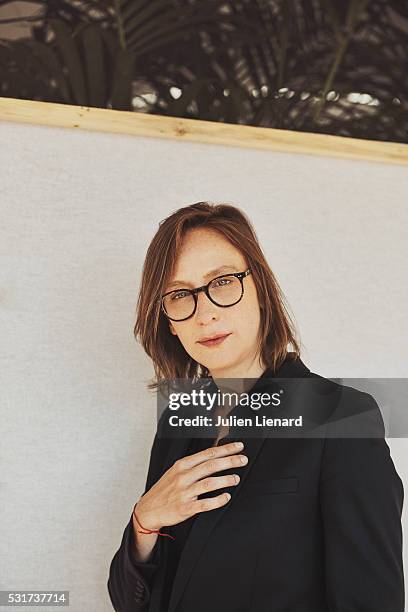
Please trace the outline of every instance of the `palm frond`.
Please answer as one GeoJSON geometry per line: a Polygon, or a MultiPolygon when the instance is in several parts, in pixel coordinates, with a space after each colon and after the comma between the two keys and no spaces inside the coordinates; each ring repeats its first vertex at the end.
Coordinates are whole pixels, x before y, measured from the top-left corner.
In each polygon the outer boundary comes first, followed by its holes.
{"type": "Polygon", "coordinates": [[[38,8],[30,39],[15,41],[0,40],[0,74],[2,95],[129,110],[136,108],[148,112],[286,129],[340,134],[351,137],[408,142],[408,83],[406,77],[406,51],[408,43],[408,5],[404,0],[322,0],[160,0],[31,0],[38,8]],[[141,82],[144,94],[137,93],[141,82]]]}

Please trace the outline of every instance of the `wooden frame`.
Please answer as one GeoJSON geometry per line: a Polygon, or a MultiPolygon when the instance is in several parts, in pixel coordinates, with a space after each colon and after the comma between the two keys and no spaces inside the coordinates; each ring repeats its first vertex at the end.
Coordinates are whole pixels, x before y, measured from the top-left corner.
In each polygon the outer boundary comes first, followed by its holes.
{"type": "Polygon", "coordinates": [[[307,154],[408,165],[408,144],[394,143],[270,128],[256,127],[199,120],[168,117],[141,113],[18,99],[0,97],[0,121],[83,129],[92,131],[171,139],[220,145],[273,150],[283,152],[307,154]]]}

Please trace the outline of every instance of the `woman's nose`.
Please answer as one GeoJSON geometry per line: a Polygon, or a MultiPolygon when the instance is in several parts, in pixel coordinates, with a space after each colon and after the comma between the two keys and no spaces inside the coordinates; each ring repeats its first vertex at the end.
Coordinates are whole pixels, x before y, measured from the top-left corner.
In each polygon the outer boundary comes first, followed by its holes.
{"type": "Polygon", "coordinates": [[[217,305],[213,304],[203,290],[197,294],[197,301],[196,316],[198,320],[204,320],[212,317],[217,314],[217,305]]]}

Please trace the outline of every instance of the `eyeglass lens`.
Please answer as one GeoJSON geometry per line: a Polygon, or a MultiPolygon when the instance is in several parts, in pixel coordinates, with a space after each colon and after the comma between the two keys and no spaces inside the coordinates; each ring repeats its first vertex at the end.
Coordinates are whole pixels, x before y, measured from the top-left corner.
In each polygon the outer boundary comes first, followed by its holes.
{"type": "MultiPolygon", "coordinates": [[[[226,275],[212,281],[209,286],[209,293],[213,301],[220,306],[225,306],[232,305],[239,300],[241,296],[242,288],[240,280],[234,276],[226,275]]],[[[183,319],[191,315],[194,310],[195,303],[193,295],[187,290],[176,290],[166,296],[163,301],[163,305],[168,315],[174,319],[183,319]]]]}

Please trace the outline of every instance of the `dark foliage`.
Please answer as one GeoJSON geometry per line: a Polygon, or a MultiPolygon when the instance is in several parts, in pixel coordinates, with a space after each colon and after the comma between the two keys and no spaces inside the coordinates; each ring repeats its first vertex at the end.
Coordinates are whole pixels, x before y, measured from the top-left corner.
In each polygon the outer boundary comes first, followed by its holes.
{"type": "Polygon", "coordinates": [[[0,39],[0,81],[2,96],[154,113],[158,114],[311,132],[317,132],[385,141],[408,142],[408,81],[407,77],[408,1],[402,0],[142,0],[34,1],[38,6],[38,13],[30,18],[32,37],[16,40],[0,39]]]}

